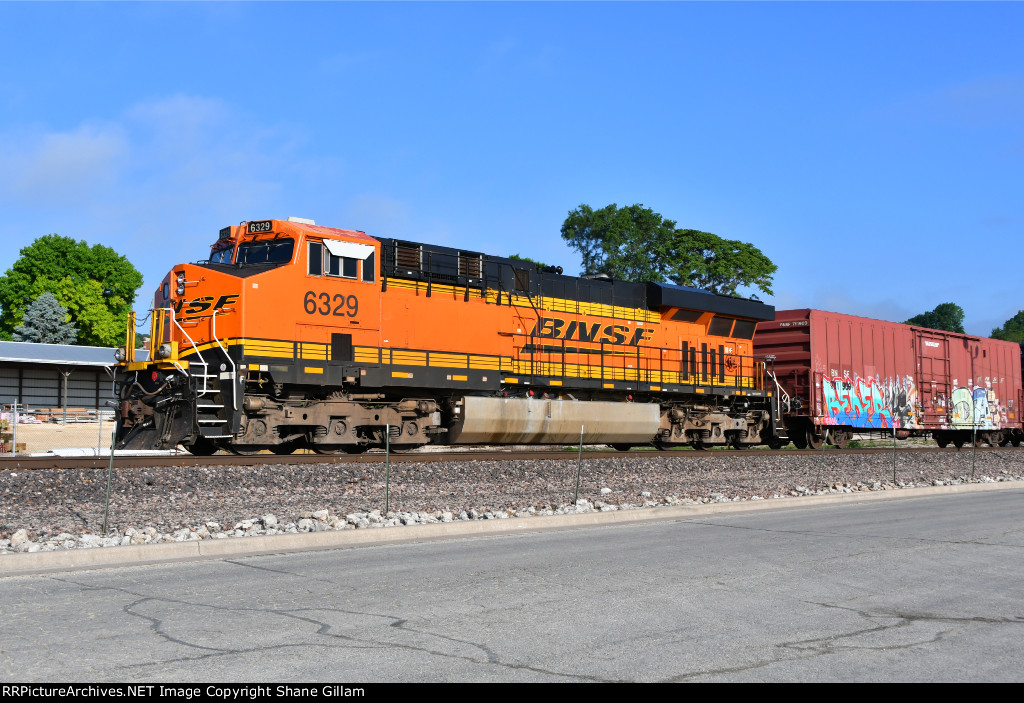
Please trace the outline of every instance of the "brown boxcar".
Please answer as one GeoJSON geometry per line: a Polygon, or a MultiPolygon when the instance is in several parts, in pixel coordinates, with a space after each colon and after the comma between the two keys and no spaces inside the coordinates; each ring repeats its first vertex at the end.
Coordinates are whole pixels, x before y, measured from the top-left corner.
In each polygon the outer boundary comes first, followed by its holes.
{"type": "Polygon", "coordinates": [[[972,441],[1019,446],[1021,438],[1022,373],[1020,345],[1015,343],[818,310],[802,309],[777,311],[775,320],[758,322],[754,353],[768,357],[780,390],[786,432],[797,447],[819,447],[824,440],[844,447],[854,431],[881,430],[894,433],[901,438],[930,433],[942,448],[953,442],[957,447],[972,441]]]}

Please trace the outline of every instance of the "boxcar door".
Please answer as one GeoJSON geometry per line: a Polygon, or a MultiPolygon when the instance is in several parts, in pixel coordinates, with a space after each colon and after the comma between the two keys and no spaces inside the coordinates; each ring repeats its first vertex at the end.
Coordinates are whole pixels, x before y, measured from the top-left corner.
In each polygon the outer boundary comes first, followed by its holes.
{"type": "Polygon", "coordinates": [[[918,373],[918,378],[913,380],[917,386],[919,400],[917,421],[923,428],[932,429],[946,426],[951,390],[948,337],[941,333],[928,330],[918,330],[915,336],[918,373]]]}

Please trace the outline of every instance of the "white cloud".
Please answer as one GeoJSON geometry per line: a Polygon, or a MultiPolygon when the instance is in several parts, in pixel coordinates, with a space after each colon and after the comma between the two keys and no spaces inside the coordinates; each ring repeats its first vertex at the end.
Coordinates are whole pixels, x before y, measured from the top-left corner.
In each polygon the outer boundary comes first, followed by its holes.
{"type": "Polygon", "coordinates": [[[115,126],[83,125],[71,131],[61,132],[2,135],[0,139],[0,151],[4,164],[0,179],[0,198],[9,198],[23,204],[57,207],[82,204],[95,195],[98,190],[116,180],[124,166],[129,147],[122,130],[115,126]]]}

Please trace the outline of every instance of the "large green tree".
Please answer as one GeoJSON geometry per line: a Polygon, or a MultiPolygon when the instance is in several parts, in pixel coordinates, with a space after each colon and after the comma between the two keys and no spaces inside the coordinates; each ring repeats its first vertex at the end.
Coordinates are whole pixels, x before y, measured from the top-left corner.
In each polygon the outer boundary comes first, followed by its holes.
{"type": "Polygon", "coordinates": [[[992,330],[991,337],[993,338],[1016,342],[1020,344],[1024,344],[1024,310],[1022,310],[1004,323],[1001,328],[996,328],[992,330]]]}
{"type": "Polygon", "coordinates": [[[714,234],[697,230],[676,228],[676,223],[640,204],[620,208],[614,203],[598,210],[583,204],[568,214],[561,230],[562,238],[582,255],[583,274],[606,273],[616,279],[641,282],[670,280],[678,284],[703,288],[719,294],[734,295],[740,286],[756,287],[770,296],[772,276],[778,268],[759,249],[751,244],[733,240],[726,240],[714,234]]]}
{"type": "Polygon", "coordinates": [[[135,299],[136,291],[142,284],[142,276],[128,260],[109,247],[97,244],[90,247],[86,242],[55,234],[40,237],[20,251],[20,257],[0,280],[0,338],[11,339],[15,328],[22,324],[27,307],[44,293],[52,293],[59,304],[67,309],[71,321],[78,329],[77,343],[82,345],[117,346],[125,342],[126,318],[135,299]]]}
{"type": "Polygon", "coordinates": [[[904,324],[912,325],[934,329],[962,333],[966,332],[963,326],[964,316],[964,310],[956,303],[946,302],[938,305],[934,310],[920,314],[905,321],[904,324]]]}

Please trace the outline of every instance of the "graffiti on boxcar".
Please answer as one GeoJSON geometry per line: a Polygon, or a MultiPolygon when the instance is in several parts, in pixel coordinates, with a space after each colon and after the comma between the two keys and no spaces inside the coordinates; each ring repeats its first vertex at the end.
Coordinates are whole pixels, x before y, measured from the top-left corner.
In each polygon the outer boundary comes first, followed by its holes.
{"type": "Polygon", "coordinates": [[[951,395],[951,402],[952,412],[951,423],[953,427],[964,429],[996,429],[1000,426],[999,419],[1001,414],[994,390],[975,385],[973,389],[969,387],[955,387],[951,395]]]}
{"type": "Polygon", "coordinates": [[[826,424],[871,428],[914,428],[918,426],[915,410],[917,399],[917,389],[911,376],[898,377],[894,379],[862,378],[856,374],[851,378],[848,372],[841,376],[824,377],[822,383],[827,417],[826,424]]]}

